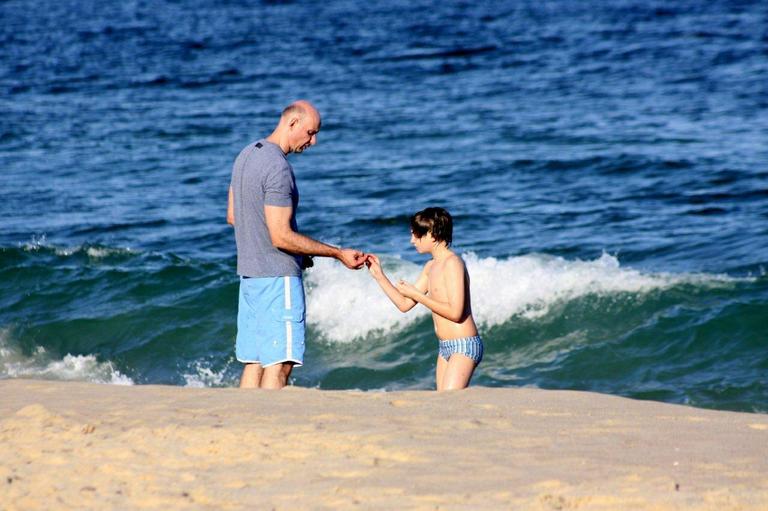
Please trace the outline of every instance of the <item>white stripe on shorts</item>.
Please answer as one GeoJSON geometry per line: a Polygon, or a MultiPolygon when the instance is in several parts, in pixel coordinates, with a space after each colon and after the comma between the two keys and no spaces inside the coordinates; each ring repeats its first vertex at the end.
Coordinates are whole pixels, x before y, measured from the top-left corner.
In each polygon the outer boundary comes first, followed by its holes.
{"type": "Polygon", "coordinates": [[[286,276],[284,278],[284,291],[285,309],[291,309],[291,305],[290,284],[290,277],[286,276]]]}
{"type": "Polygon", "coordinates": [[[292,325],[290,321],[286,321],[286,340],[287,338],[286,347],[286,359],[293,359],[292,350],[292,325]]]}
{"type": "MultiPolygon", "coordinates": [[[[292,351],[292,324],[290,320],[285,321],[286,327],[286,356],[289,360],[293,358],[292,351]]],[[[290,277],[286,276],[284,278],[285,306],[285,310],[290,310],[292,305],[291,300],[290,277]]]]}

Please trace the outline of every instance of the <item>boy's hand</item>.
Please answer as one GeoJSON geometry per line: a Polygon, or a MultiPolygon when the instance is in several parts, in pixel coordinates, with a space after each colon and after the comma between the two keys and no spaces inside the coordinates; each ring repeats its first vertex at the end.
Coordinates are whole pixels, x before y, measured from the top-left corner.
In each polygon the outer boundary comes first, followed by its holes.
{"type": "Polygon", "coordinates": [[[397,290],[405,297],[412,298],[416,295],[421,294],[417,288],[411,284],[406,281],[401,279],[396,285],[397,290]]]}
{"type": "Polygon", "coordinates": [[[381,264],[379,259],[376,255],[372,254],[366,254],[365,264],[374,278],[377,279],[384,277],[384,273],[381,267],[381,264]]]}

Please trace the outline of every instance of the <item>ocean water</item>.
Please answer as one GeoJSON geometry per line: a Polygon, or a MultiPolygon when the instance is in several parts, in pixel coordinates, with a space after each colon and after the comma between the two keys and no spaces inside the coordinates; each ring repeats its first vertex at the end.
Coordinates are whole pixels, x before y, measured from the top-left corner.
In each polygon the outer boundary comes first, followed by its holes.
{"type": "MultiPolygon", "coordinates": [[[[473,307],[486,343],[486,356],[473,381],[475,385],[587,390],[710,408],[768,413],[768,4],[761,1],[508,1],[490,2],[128,1],[124,2],[5,0],[0,5],[0,378],[74,379],[117,384],[235,386],[241,369],[233,350],[237,297],[233,231],[224,221],[231,162],[244,145],[271,132],[282,107],[298,97],[312,100],[324,115],[318,145],[292,159],[301,192],[300,230],[319,239],[378,253],[391,277],[413,278],[425,260],[409,246],[408,215],[431,204],[446,207],[455,215],[455,248],[464,256],[472,281],[473,307]]],[[[352,272],[327,259],[306,272],[309,329],[305,367],[294,370],[292,384],[325,389],[432,389],[437,344],[426,309],[397,313],[364,271],[352,272]]]]}

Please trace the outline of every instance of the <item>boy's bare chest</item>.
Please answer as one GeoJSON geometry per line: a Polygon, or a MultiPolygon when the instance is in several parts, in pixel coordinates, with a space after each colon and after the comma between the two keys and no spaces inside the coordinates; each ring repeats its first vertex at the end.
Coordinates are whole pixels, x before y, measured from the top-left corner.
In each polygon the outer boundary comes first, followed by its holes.
{"type": "Polygon", "coordinates": [[[429,294],[435,298],[441,298],[445,295],[444,272],[444,264],[433,264],[429,272],[428,286],[429,294]]]}

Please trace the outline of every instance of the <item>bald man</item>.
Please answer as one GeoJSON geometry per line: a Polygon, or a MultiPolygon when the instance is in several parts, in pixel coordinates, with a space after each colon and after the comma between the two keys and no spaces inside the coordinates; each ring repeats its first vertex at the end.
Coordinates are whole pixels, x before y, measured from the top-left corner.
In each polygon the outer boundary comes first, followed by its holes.
{"type": "Polygon", "coordinates": [[[237,272],[240,277],[239,304],[237,324],[236,357],[244,365],[240,388],[281,388],[285,386],[294,366],[303,365],[305,324],[305,307],[302,271],[309,256],[334,257],[351,269],[360,269],[366,260],[364,254],[357,250],[332,246],[313,239],[298,232],[295,216],[299,198],[292,166],[285,157],[291,153],[301,153],[316,143],[321,121],[318,111],[308,101],[298,101],[285,108],[272,134],[245,147],[234,162],[229,192],[227,223],[234,225],[237,250],[237,272]]]}

